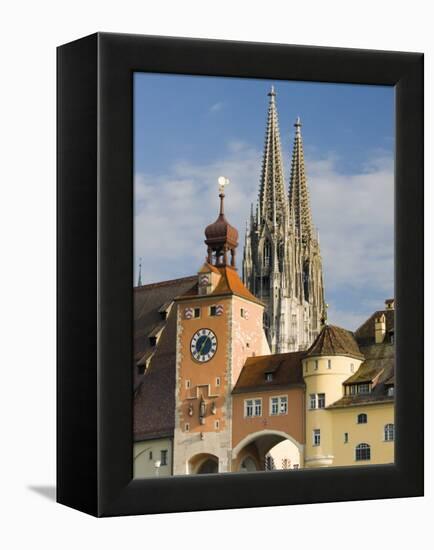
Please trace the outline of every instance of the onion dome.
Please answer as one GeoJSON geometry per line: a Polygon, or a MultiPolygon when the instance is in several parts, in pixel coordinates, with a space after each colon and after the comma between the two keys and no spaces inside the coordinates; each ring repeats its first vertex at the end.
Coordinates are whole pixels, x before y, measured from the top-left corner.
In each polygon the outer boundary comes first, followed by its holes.
{"type": "Polygon", "coordinates": [[[228,222],[224,214],[224,199],[225,195],[223,191],[223,184],[220,187],[220,211],[217,220],[213,223],[207,226],[205,230],[205,243],[208,248],[207,262],[213,265],[219,266],[223,266],[227,265],[227,252],[230,251],[231,255],[231,266],[235,268],[235,249],[238,245],[238,230],[228,222]]]}

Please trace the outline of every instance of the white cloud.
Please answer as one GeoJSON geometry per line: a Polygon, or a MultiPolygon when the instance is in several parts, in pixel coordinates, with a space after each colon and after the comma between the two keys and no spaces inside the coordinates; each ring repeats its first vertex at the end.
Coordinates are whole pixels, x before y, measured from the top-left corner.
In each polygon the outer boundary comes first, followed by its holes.
{"type": "Polygon", "coordinates": [[[314,221],[320,232],[321,251],[326,272],[326,285],[332,289],[336,289],[343,285],[349,288],[375,287],[378,291],[390,292],[393,287],[393,218],[394,214],[393,191],[394,182],[392,158],[384,156],[373,156],[362,172],[357,174],[341,174],[336,169],[336,160],[307,161],[307,171],[314,221]]]}
{"type": "MultiPolygon", "coordinates": [[[[393,295],[393,163],[391,158],[379,152],[375,152],[366,166],[356,174],[342,174],[336,169],[337,159],[333,156],[321,159],[305,159],[314,221],[319,230],[325,281],[326,297],[330,304],[329,321],[353,329],[373,311],[381,306],[381,300],[393,295]],[[350,296],[348,304],[342,296],[350,296]]],[[[237,264],[240,270],[245,226],[252,202],[256,205],[262,154],[247,144],[235,140],[227,143],[227,155],[206,164],[193,164],[189,162],[180,162],[170,167],[158,177],[141,174],[135,176],[135,258],[143,257],[143,282],[150,282],[189,275],[197,271],[205,257],[204,228],[216,219],[218,212],[218,193],[217,178],[221,175],[227,176],[231,182],[226,192],[226,216],[240,232],[240,242],[237,264]]]]}
{"type": "Polygon", "coordinates": [[[223,108],[223,103],[221,102],[217,102],[210,106],[209,111],[211,113],[215,113],[219,111],[223,108]]]}

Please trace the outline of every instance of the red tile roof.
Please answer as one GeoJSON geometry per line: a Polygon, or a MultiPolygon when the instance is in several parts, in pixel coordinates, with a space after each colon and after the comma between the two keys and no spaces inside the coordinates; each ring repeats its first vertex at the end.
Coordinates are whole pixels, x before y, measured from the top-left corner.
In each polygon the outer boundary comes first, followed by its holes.
{"type": "Polygon", "coordinates": [[[252,357],[248,358],[242,370],[232,393],[239,393],[253,390],[270,390],[280,386],[297,385],[304,385],[301,362],[307,352],[304,351],[300,352],[295,352],[252,357]],[[267,382],[265,377],[266,373],[273,373],[273,379],[267,382]]]}

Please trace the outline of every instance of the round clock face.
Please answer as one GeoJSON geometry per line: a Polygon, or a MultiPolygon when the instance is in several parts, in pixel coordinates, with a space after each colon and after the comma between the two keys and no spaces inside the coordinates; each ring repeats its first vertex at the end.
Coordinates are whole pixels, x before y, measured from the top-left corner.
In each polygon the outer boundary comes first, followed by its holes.
{"type": "Polygon", "coordinates": [[[217,337],[211,330],[207,329],[199,329],[194,335],[191,341],[191,352],[194,359],[199,362],[203,363],[208,361],[215,355],[217,348],[217,337]]]}

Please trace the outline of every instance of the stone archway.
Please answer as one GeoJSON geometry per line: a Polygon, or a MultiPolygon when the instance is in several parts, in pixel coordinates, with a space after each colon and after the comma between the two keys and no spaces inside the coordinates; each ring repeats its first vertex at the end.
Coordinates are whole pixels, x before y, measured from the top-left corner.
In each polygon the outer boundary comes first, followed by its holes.
{"type": "Polygon", "coordinates": [[[297,467],[302,466],[304,457],[304,445],[297,441],[290,434],[278,430],[267,429],[251,433],[241,440],[232,450],[232,471],[246,471],[244,462],[249,456],[256,464],[256,469],[261,470],[266,469],[266,458],[269,452],[280,443],[285,441],[289,442],[294,446],[298,456],[297,467]]]}
{"type": "Polygon", "coordinates": [[[217,456],[211,454],[205,453],[201,453],[190,458],[188,462],[188,472],[191,474],[209,474],[218,473],[219,469],[219,460],[217,456]]]}

